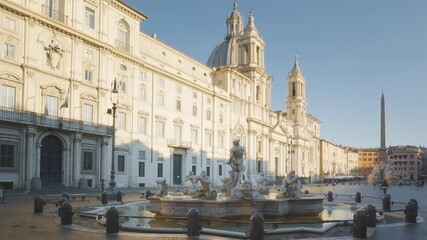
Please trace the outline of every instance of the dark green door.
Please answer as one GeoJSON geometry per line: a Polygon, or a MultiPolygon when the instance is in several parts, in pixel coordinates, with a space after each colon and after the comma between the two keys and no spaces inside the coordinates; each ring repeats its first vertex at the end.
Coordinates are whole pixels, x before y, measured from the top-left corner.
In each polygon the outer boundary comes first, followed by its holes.
{"type": "Polygon", "coordinates": [[[48,136],[43,139],[41,143],[42,145],[41,152],[40,173],[40,177],[43,185],[56,185],[61,184],[62,172],[62,148],[61,143],[56,137],[52,136],[48,136]]]}
{"type": "Polygon", "coordinates": [[[182,184],[182,155],[178,154],[173,154],[173,181],[174,185],[178,185],[182,184]]]}

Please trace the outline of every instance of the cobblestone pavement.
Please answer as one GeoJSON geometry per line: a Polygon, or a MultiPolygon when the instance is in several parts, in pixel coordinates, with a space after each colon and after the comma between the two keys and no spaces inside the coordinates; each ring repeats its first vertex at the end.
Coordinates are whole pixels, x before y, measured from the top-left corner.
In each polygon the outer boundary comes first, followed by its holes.
{"type": "MultiPolygon", "coordinates": [[[[105,230],[93,228],[93,231],[84,231],[62,226],[55,222],[56,217],[48,214],[34,214],[34,196],[50,194],[59,194],[63,192],[74,193],[82,193],[82,190],[62,187],[63,188],[46,188],[42,191],[38,192],[25,192],[21,190],[6,190],[4,203],[0,203],[0,240],[18,239],[27,240],[48,240],[63,239],[67,240],[104,239],[124,240],[143,239],[149,240],[154,239],[209,239],[224,240],[229,238],[216,237],[212,236],[188,237],[182,234],[155,234],[127,233],[123,232],[109,235],[105,234],[105,230]]],[[[426,222],[420,222],[416,224],[395,223],[391,224],[379,225],[375,228],[368,228],[368,239],[388,240],[401,239],[423,239],[427,240],[427,226],[426,222]]],[[[330,190],[334,194],[355,194],[358,190],[362,195],[362,203],[367,202],[378,206],[382,205],[381,198],[383,194],[379,187],[365,186],[351,186],[339,184],[335,186],[315,185],[306,185],[303,187],[313,193],[326,193],[330,190]],[[368,198],[373,196],[379,198],[368,198]]],[[[393,204],[391,209],[403,209],[406,202],[413,198],[417,200],[419,205],[419,216],[425,219],[427,218],[427,187],[417,189],[412,186],[393,186],[387,191],[392,197],[393,204]]],[[[346,227],[336,230],[336,234],[316,238],[337,240],[348,239],[353,239],[351,232],[351,227],[346,227]]],[[[265,239],[275,240],[282,239],[310,239],[316,237],[309,234],[290,234],[281,236],[266,236],[265,239]]],[[[98,193],[87,190],[88,198],[84,201],[77,199],[72,201],[73,206],[90,204],[91,203],[100,203],[95,197],[98,193]]],[[[134,190],[128,189],[124,189],[125,195],[123,200],[128,201],[139,200],[140,193],[134,190]]],[[[46,212],[55,208],[54,204],[47,204],[44,208],[46,212]]]]}

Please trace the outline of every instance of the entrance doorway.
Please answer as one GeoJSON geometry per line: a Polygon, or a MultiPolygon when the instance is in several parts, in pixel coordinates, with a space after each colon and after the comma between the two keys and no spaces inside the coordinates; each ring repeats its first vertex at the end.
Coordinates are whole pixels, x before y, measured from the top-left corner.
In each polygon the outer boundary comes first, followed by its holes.
{"type": "Polygon", "coordinates": [[[40,177],[43,185],[56,185],[61,184],[62,172],[62,145],[58,138],[53,136],[48,136],[43,139],[41,143],[42,147],[41,150],[40,173],[40,177]]]}
{"type": "Polygon", "coordinates": [[[180,154],[173,154],[173,181],[174,185],[181,185],[182,183],[182,155],[180,154]]]}

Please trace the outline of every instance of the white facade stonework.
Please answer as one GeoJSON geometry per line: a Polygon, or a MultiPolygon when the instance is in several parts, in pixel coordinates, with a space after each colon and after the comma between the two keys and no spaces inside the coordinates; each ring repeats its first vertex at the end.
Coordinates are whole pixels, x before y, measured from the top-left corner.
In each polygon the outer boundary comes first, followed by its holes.
{"type": "Polygon", "coordinates": [[[31,0],[8,0],[0,2],[0,44],[2,48],[0,62],[0,183],[12,182],[15,188],[39,188],[50,183],[78,187],[86,186],[100,188],[103,179],[108,186],[111,163],[111,135],[112,116],[106,112],[112,105],[110,100],[111,84],[116,78],[120,90],[117,108],[114,161],[117,187],[155,187],[157,179],[165,178],[171,186],[191,185],[183,180],[190,170],[197,174],[206,171],[214,186],[221,186],[221,178],[228,177],[229,167],[227,163],[232,140],[239,137],[245,149],[246,180],[254,181],[259,174],[265,173],[272,179],[283,176],[291,170],[304,177],[315,176],[321,172],[320,159],[320,121],[306,112],[305,79],[299,67],[297,59],[287,78],[288,92],[285,111],[272,112],[271,107],[271,84],[274,78],[266,73],[264,63],[264,43],[255,25],[254,17],[251,13],[246,27],[235,6],[227,21],[227,37],[213,52],[207,64],[201,63],[140,31],[140,24],[147,17],[122,1],[112,0],[31,0]]]}

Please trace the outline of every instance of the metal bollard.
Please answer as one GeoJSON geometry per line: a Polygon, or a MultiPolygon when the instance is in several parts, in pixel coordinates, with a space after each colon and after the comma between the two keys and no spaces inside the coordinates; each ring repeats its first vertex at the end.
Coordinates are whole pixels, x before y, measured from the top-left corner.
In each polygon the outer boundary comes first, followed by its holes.
{"type": "Polygon", "coordinates": [[[366,207],[367,217],[367,226],[370,227],[376,227],[376,207],[370,204],[366,207]]]}
{"type": "Polygon", "coordinates": [[[353,216],[353,237],[356,238],[367,238],[367,215],[364,209],[359,209],[357,210],[356,210],[353,216]]]}
{"type": "Polygon", "coordinates": [[[61,225],[71,225],[72,223],[72,217],[73,215],[72,208],[71,204],[67,201],[66,201],[61,205],[60,210],[61,208],[61,225]]]}
{"type": "Polygon", "coordinates": [[[45,204],[43,198],[41,196],[38,196],[34,197],[34,213],[43,213],[43,205],[45,204]]]}
{"type": "Polygon", "coordinates": [[[105,192],[104,191],[101,195],[101,203],[104,204],[108,204],[108,194],[105,192]]]}
{"type": "Polygon", "coordinates": [[[328,202],[332,202],[333,200],[333,195],[331,191],[330,190],[327,194],[327,200],[328,202]]]}
{"type": "Polygon", "coordinates": [[[404,212],[405,214],[405,222],[410,223],[416,223],[417,213],[417,207],[415,202],[411,200],[406,204],[404,212]]]}
{"type": "Polygon", "coordinates": [[[265,235],[264,228],[264,219],[262,213],[258,212],[257,212],[253,214],[252,213],[250,220],[250,239],[253,240],[260,240],[264,239],[264,233],[265,235]]]}
{"type": "Polygon", "coordinates": [[[124,194],[120,191],[117,192],[116,201],[119,202],[123,202],[123,196],[124,194]]]}
{"type": "Polygon", "coordinates": [[[200,216],[199,210],[195,208],[191,208],[188,213],[187,218],[187,235],[190,236],[199,236],[200,234],[201,227],[199,222],[200,216]]]}
{"type": "Polygon", "coordinates": [[[114,233],[118,233],[119,231],[119,214],[117,208],[113,206],[107,211],[106,218],[106,233],[109,234],[114,233]]]}
{"type": "Polygon", "coordinates": [[[390,194],[385,194],[387,195],[384,195],[382,200],[383,202],[383,210],[385,210],[389,211],[391,208],[391,198],[390,194]]]}
{"type": "Polygon", "coordinates": [[[355,198],[355,202],[357,203],[361,203],[361,193],[360,192],[356,192],[355,198]]]}
{"type": "Polygon", "coordinates": [[[147,190],[145,195],[146,197],[147,198],[153,196],[152,192],[149,190],[147,190]]]}

